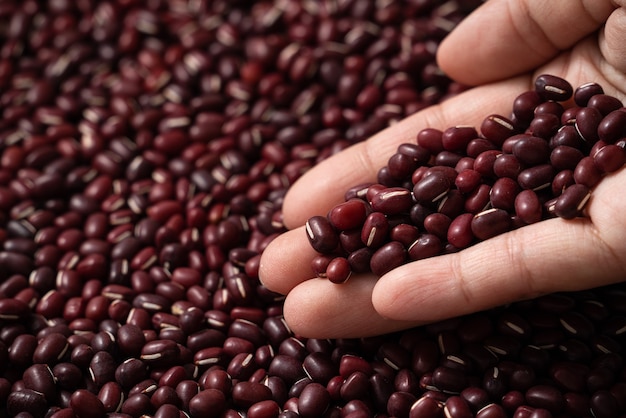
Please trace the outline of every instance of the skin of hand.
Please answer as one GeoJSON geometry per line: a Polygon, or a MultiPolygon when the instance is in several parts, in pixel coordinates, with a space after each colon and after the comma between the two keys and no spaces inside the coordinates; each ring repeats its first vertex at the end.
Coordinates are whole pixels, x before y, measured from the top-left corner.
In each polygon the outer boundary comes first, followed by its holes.
{"type": "Polygon", "coordinates": [[[371,275],[353,275],[345,284],[337,285],[324,279],[314,278],[309,266],[316,253],[309,245],[303,225],[310,216],[327,213],[330,208],[343,201],[344,192],[353,185],[375,180],[378,169],[384,165],[400,143],[413,142],[418,131],[427,127],[442,129],[459,124],[479,126],[483,118],[492,113],[509,115],[514,97],[531,88],[537,75],[547,73],[565,77],[574,87],[592,80],[602,85],[606,93],[624,100],[626,88],[626,1],[594,0],[489,0],[465,19],[440,45],[438,59],[441,68],[454,79],[475,87],[438,105],[430,107],[323,161],[300,178],[289,190],[283,205],[284,221],[290,230],[273,240],[261,255],[260,280],[271,290],[287,295],[284,304],[284,318],[297,335],[314,338],[350,338],[387,333],[557,291],[575,291],[618,282],[626,278],[626,219],[624,215],[626,174],[624,169],[606,176],[594,190],[586,209],[588,217],[571,220],[551,219],[503,234],[458,252],[406,264],[378,278],[371,275]]]}

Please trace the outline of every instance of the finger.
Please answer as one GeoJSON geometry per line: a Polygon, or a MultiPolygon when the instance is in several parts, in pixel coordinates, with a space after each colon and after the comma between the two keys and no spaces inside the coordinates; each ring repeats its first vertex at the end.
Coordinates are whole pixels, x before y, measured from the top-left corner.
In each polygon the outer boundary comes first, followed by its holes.
{"type": "Polygon", "coordinates": [[[615,10],[608,18],[605,26],[600,38],[600,48],[603,55],[606,60],[616,71],[622,75],[622,83],[624,80],[623,76],[626,71],[626,2],[622,1],[622,6],[615,10]]]}
{"type": "MultiPolygon", "coordinates": [[[[597,219],[598,226],[585,217],[573,220],[552,219],[524,227],[479,243],[458,253],[424,260],[402,266],[382,277],[373,291],[373,303],[377,311],[383,316],[395,319],[432,321],[477,311],[519,300],[557,291],[575,291],[622,281],[626,276],[623,238],[619,238],[623,233],[626,222],[615,217],[621,206],[607,201],[609,193],[601,192],[595,201],[590,202],[592,217],[600,211],[604,214],[597,219]],[[607,206],[612,208],[607,216],[607,206]]],[[[615,179],[604,180],[618,184],[625,179],[615,179]]]]}
{"type": "Polygon", "coordinates": [[[473,89],[404,119],[361,143],[355,145],[323,161],[302,176],[289,190],[285,198],[283,206],[284,223],[290,229],[304,224],[309,217],[320,214],[325,215],[331,207],[343,201],[344,192],[352,186],[376,180],[377,171],[386,164],[388,159],[395,151],[399,144],[409,142],[414,144],[417,133],[422,129],[429,127],[441,129],[462,124],[479,126],[483,118],[492,113],[507,115],[511,112],[511,103],[518,94],[529,88],[529,77],[520,77],[504,83],[498,83],[473,89]]]}
{"type": "Polygon", "coordinates": [[[457,81],[470,85],[478,85],[506,78],[530,71],[548,61],[562,51],[567,50],[579,41],[600,28],[615,8],[612,0],[555,0],[551,1],[531,0],[520,1],[488,1],[461,22],[441,44],[438,50],[438,62],[443,71],[457,81]]]}
{"type": "Polygon", "coordinates": [[[421,322],[384,319],[373,309],[371,298],[371,293],[376,281],[375,277],[366,275],[353,278],[341,285],[334,284],[324,279],[314,279],[304,282],[293,289],[286,298],[283,309],[285,320],[295,334],[309,338],[352,338],[383,334],[419,325],[421,322]]]}
{"type": "Polygon", "coordinates": [[[317,254],[308,241],[303,226],[294,230],[288,231],[274,239],[264,250],[261,257],[259,271],[259,277],[261,281],[268,289],[285,295],[300,283],[313,277],[313,273],[311,267],[311,261],[317,254]]]}

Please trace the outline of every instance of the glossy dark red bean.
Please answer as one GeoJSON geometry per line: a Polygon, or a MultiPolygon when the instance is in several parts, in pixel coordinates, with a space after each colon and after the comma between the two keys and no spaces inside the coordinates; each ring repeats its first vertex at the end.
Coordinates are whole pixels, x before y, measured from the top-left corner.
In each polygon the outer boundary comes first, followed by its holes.
{"type": "Polygon", "coordinates": [[[272,400],[264,400],[266,401],[261,401],[254,404],[248,408],[247,413],[247,417],[254,418],[271,418],[278,417],[281,410],[280,406],[276,401],[272,400]]]}
{"type": "Polygon", "coordinates": [[[538,196],[533,190],[522,190],[515,198],[514,204],[515,214],[523,221],[528,224],[534,223],[540,221],[542,217],[542,206],[538,196]]]}
{"type": "Polygon", "coordinates": [[[420,233],[418,228],[410,224],[406,223],[402,223],[397,225],[392,228],[389,234],[390,239],[396,241],[400,242],[407,247],[409,246],[419,237],[420,233]]]}
{"type": "Polygon", "coordinates": [[[224,411],[226,407],[226,399],[224,393],[215,389],[206,389],[201,391],[189,400],[189,413],[192,418],[206,417],[219,417],[224,411]]]}
{"type": "Polygon", "coordinates": [[[373,210],[389,215],[394,215],[408,212],[408,211],[412,205],[412,198],[410,190],[400,187],[393,187],[391,188],[383,189],[374,195],[370,203],[373,210]]]}
{"type": "Polygon", "coordinates": [[[620,169],[626,161],[626,154],[623,148],[616,145],[609,144],[602,147],[593,155],[593,160],[596,166],[604,173],[609,173],[620,169]]]}
{"type": "Polygon", "coordinates": [[[417,202],[426,205],[431,205],[435,202],[443,197],[447,193],[450,188],[452,183],[448,177],[442,172],[434,172],[433,174],[429,175],[417,182],[413,188],[413,196],[417,202]]]}
{"type": "Polygon", "coordinates": [[[443,131],[441,140],[442,142],[443,149],[450,151],[463,151],[471,140],[478,137],[478,134],[475,128],[470,126],[455,126],[447,129],[443,131]]]}
{"type": "Polygon", "coordinates": [[[116,363],[114,358],[108,351],[98,351],[93,356],[89,364],[89,373],[94,384],[100,389],[106,382],[113,381],[114,379],[116,368],[116,363]]]}
{"type": "Polygon", "coordinates": [[[550,148],[547,141],[545,139],[532,136],[523,136],[516,141],[512,148],[512,153],[522,164],[531,165],[536,165],[541,164],[547,161],[550,155],[550,148]]]}
{"type": "Polygon", "coordinates": [[[464,371],[444,366],[440,366],[433,371],[432,376],[432,384],[440,390],[447,391],[454,393],[460,393],[467,385],[467,377],[464,371]]]}
{"type": "Polygon", "coordinates": [[[483,152],[476,157],[473,165],[473,169],[478,172],[483,176],[488,177],[493,177],[495,173],[494,170],[494,166],[495,162],[502,152],[498,150],[489,150],[483,152]]]}
{"type": "Polygon", "coordinates": [[[79,389],[72,394],[69,405],[77,417],[82,417],[97,418],[105,416],[106,411],[102,403],[96,395],[84,389],[79,389]]]}
{"type": "Polygon", "coordinates": [[[178,407],[172,404],[163,404],[156,410],[153,416],[155,417],[164,418],[176,418],[180,416],[180,411],[178,407]]]}
{"type": "Polygon", "coordinates": [[[581,159],[585,156],[579,149],[570,146],[564,145],[559,145],[552,150],[550,156],[550,161],[553,167],[558,170],[573,170],[581,159]]]}
{"type": "Polygon", "coordinates": [[[243,409],[247,409],[256,403],[267,400],[271,400],[272,394],[271,390],[266,386],[260,383],[250,382],[240,382],[235,384],[232,390],[232,396],[234,404],[238,407],[243,409]]]}
{"type": "Polygon", "coordinates": [[[490,403],[489,395],[484,389],[477,387],[470,386],[464,389],[461,392],[459,396],[464,399],[473,412],[476,412],[486,406],[490,403]]]}
{"type": "Polygon", "coordinates": [[[313,248],[319,252],[324,253],[332,252],[337,246],[339,242],[338,234],[327,219],[321,216],[309,218],[306,224],[307,235],[313,248]]]}
{"type": "Polygon", "coordinates": [[[330,404],[330,395],[324,386],[318,383],[313,382],[306,385],[298,399],[298,411],[301,417],[315,417],[324,414],[330,404]]]}
{"type": "Polygon", "coordinates": [[[435,235],[441,239],[445,240],[451,221],[450,217],[439,212],[435,212],[425,217],[423,221],[423,226],[426,231],[431,234],[435,235]]]}
{"type": "Polygon", "coordinates": [[[352,354],[344,354],[339,361],[339,374],[344,378],[356,371],[360,371],[368,375],[372,375],[373,371],[371,364],[364,358],[358,355],[352,354]]]}
{"type": "Polygon", "coordinates": [[[33,362],[52,365],[60,361],[66,354],[69,348],[69,345],[66,337],[60,333],[50,333],[42,339],[39,342],[33,354],[33,362]]]}
{"type": "Polygon", "coordinates": [[[567,219],[571,219],[581,215],[591,195],[590,189],[586,186],[582,184],[576,184],[570,186],[566,189],[563,192],[557,199],[554,208],[554,213],[558,216],[567,219]]]}
{"type": "Polygon", "coordinates": [[[586,107],[581,109],[577,112],[575,126],[578,133],[588,144],[593,144],[599,140],[598,132],[598,128],[603,118],[602,114],[596,108],[590,107],[586,107]]]}
{"type": "Polygon", "coordinates": [[[353,229],[346,231],[341,231],[339,234],[339,242],[342,248],[349,253],[351,253],[361,248],[365,245],[361,239],[361,231],[358,229],[353,229]]]}
{"type": "Polygon", "coordinates": [[[535,109],[535,115],[549,113],[561,117],[564,111],[564,107],[561,103],[554,101],[549,101],[539,104],[535,109]]]}
{"type": "Polygon", "coordinates": [[[503,209],[511,212],[514,208],[514,203],[516,197],[520,191],[520,188],[515,180],[505,177],[503,177],[495,181],[491,189],[490,196],[490,201],[493,208],[503,209]]]}
{"type": "Polygon", "coordinates": [[[493,170],[495,175],[499,177],[507,177],[511,178],[516,179],[519,174],[525,167],[513,154],[500,154],[496,159],[493,164],[493,170]]]}
{"type": "Polygon", "coordinates": [[[325,385],[333,376],[337,375],[337,368],[328,355],[322,352],[312,352],[305,357],[303,361],[303,368],[306,374],[313,382],[317,382],[325,385]]]}
{"type": "Polygon", "coordinates": [[[597,83],[593,82],[589,82],[579,86],[575,89],[574,94],[574,100],[578,106],[586,106],[590,98],[597,94],[603,94],[604,92],[603,88],[597,83]]]}
{"type": "Polygon", "coordinates": [[[536,191],[550,187],[555,174],[554,168],[549,164],[541,164],[524,170],[519,174],[517,179],[520,186],[524,189],[528,189],[536,191]]]}
{"type": "Polygon", "coordinates": [[[619,405],[618,401],[609,391],[605,390],[599,390],[592,395],[590,399],[591,410],[594,416],[601,417],[607,417],[615,415],[619,409],[619,405]]]}
{"type": "Polygon", "coordinates": [[[476,138],[469,142],[466,148],[465,152],[467,155],[466,159],[470,160],[473,159],[483,152],[485,151],[497,149],[497,146],[490,141],[486,139],[482,138],[476,138]]]}
{"type": "Polygon", "coordinates": [[[563,409],[565,401],[564,400],[563,395],[555,386],[541,385],[536,385],[528,389],[525,394],[525,398],[528,405],[537,408],[543,408],[548,410],[554,414],[558,414],[563,409]]]}
{"type": "Polygon", "coordinates": [[[515,117],[515,119],[522,123],[529,123],[534,116],[534,109],[543,102],[544,99],[541,98],[538,92],[534,90],[531,90],[526,92],[522,93],[516,97],[513,103],[513,108],[512,112],[515,117]]]}
{"type": "Polygon", "coordinates": [[[497,146],[501,146],[505,139],[515,134],[516,128],[512,121],[500,115],[491,115],[485,118],[481,124],[480,131],[484,137],[497,146]]]}
{"type": "Polygon", "coordinates": [[[106,382],[102,387],[98,393],[98,398],[102,403],[106,412],[111,414],[120,410],[124,399],[124,395],[123,391],[121,387],[118,383],[114,382],[106,382]]]}
{"type": "Polygon", "coordinates": [[[545,100],[564,101],[569,99],[573,93],[573,87],[565,80],[554,75],[542,74],[535,79],[535,91],[545,100]]]}
{"type": "Polygon", "coordinates": [[[409,412],[411,407],[417,399],[412,393],[404,391],[398,391],[391,394],[388,399],[386,412],[391,416],[409,416],[409,412]]]}
{"type": "Polygon", "coordinates": [[[471,222],[471,230],[474,236],[481,240],[485,240],[510,230],[511,226],[511,219],[509,213],[502,209],[493,208],[479,213],[474,216],[471,222]]]}
{"type": "Polygon", "coordinates": [[[396,241],[392,241],[383,245],[375,251],[370,260],[370,268],[373,273],[380,276],[401,265],[404,263],[407,257],[407,251],[401,243],[396,241]]]}
{"type": "MultiPolygon", "coordinates": [[[[387,165],[389,172],[390,176],[396,179],[401,180],[411,175],[418,165],[414,159],[410,155],[404,154],[398,152],[389,158],[387,165]]],[[[417,144],[415,147],[419,147],[417,144]]],[[[408,145],[413,145],[411,144],[405,144],[408,145]]]]}
{"type": "Polygon", "coordinates": [[[561,125],[560,117],[552,113],[542,113],[536,115],[530,124],[527,131],[533,135],[533,136],[542,138],[548,141],[557,132],[561,125]]]}
{"type": "Polygon", "coordinates": [[[268,371],[268,375],[277,376],[284,380],[286,384],[291,384],[304,377],[306,377],[302,366],[302,362],[295,358],[289,356],[278,354],[272,359],[268,371]]]}
{"type": "Polygon", "coordinates": [[[26,388],[36,391],[44,395],[46,399],[50,402],[56,398],[57,394],[55,377],[54,376],[51,369],[45,364],[34,364],[25,370],[22,376],[22,379],[26,388]]]}
{"type": "Polygon", "coordinates": [[[343,401],[349,401],[357,399],[365,399],[369,388],[368,377],[366,374],[360,371],[355,371],[344,379],[339,391],[339,395],[343,401]]]}
{"type": "Polygon", "coordinates": [[[495,403],[491,403],[478,410],[476,414],[476,418],[503,418],[507,416],[507,413],[504,408],[500,405],[495,403]]]}
{"type": "Polygon", "coordinates": [[[333,226],[338,230],[346,230],[356,228],[362,225],[367,214],[367,209],[365,204],[366,203],[359,199],[352,199],[334,207],[328,214],[328,219],[333,226]]]}
{"type": "Polygon", "coordinates": [[[68,362],[62,362],[64,363],[59,363],[52,368],[52,372],[54,376],[56,383],[62,389],[73,391],[82,386],[82,371],[76,364],[68,362]]]}
{"type": "Polygon", "coordinates": [[[11,321],[17,321],[24,320],[27,314],[30,310],[28,305],[24,302],[18,299],[2,299],[0,302],[0,318],[4,320],[11,321]]]}
{"type": "Polygon", "coordinates": [[[427,397],[420,397],[411,407],[409,413],[409,417],[412,418],[422,417],[427,418],[438,418],[442,416],[444,412],[443,409],[443,404],[434,399],[427,397]]]}
{"type": "Polygon", "coordinates": [[[443,150],[442,137],[443,132],[439,130],[432,128],[426,128],[419,131],[417,135],[417,144],[425,148],[432,153],[435,154],[443,150]]]}
{"type": "Polygon", "coordinates": [[[574,175],[573,170],[563,170],[556,174],[553,180],[551,190],[554,196],[557,197],[568,187],[575,184],[574,175]]]}
{"type": "Polygon", "coordinates": [[[439,255],[442,253],[444,246],[441,240],[438,236],[431,234],[422,234],[416,241],[412,243],[408,249],[408,257],[412,260],[418,260],[439,255]]]}
{"type": "Polygon", "coordinates": [[[45,397],[38,392],[30,389],[23,389],[21,390],[15,390],[8,394],[6,401],[6,408],[8,413],[13,416],[19,416],[19,414],[26,414],[26,416],[43,417],[47,409],[47,403],[45,397]]]}
{"type": "Polygon", "coordinates": [[[599,139],[611,144],[622,138],[626,135],[626,113],[622,110],[615,110],[604,116],[598,127],[598,137],[599,139]]]}
{"type": "Polygon", "coordinates": [[[174,341],[168,340],[154,340],[152,341],[148,341],[141,349],[141,359],[149,364],[151,363],[155,364],[166,365],[176,362],[180,353],[180,349],[174,341]]]}
{"type": "Polygon", "coordinates": [[[599,93],[590,97],[587,102],[587,106],[595,108],[599,110],[602,115],[607,115],[612,112],[617,110],[623,108],[622,102],[617,97],[611,96],[603,93],[599,93]]]}
{"type": "Polygon", "coordinates": [[[344,257],[334,257],[329,263],[326,268],[325,275],[328,280],[334,283],[343,283],[347,281],[352,273],[350,265],[348,260],[344,257]]]}
{"type": "Polygon", "coordinates": [[[591,189],[596,186],[601,179],[603,174],[602,172],[594,162],[594,158],[590,156],[586,156],[580,160],[575,169],[573,174],[575,182],[586,186],[591,189]]]}
{"type": "Polygon", "coordinates": [[[390,228],[388,220],[386,216],[379,212],[372,212],[367,217],[361,231],[361,240],[367,247],[374,248],[380,247],[387,237],[390,228]]]}
{"type": "Polygon", "coordinates": [[[472,231],[471,225],[474,216],[470,213],[460,215],[452,220],[447,235],[448,242],[458,248],[464,248],[470,245],[475,238],[472,231]]]}
{"type": "Polygon", "coordinates": [[[444,411],[445,415],[454,418],[461,418],[472,417],[474,416],[467,402],[460,396],[450,396],[445,402],[444,407],[444,411]]]}
{"type": "Polygon", "coordinates": [[[460,172],[457,176],[455,180],[455,185],[460,192],[466,194],[471,192],[477,188],[481,181],[481,174],[473,169],[467,169],[460,172]]]}
{"type": "Polygon", "coordinates": [[[415,164],[419,165],[426,164],[430,160],[431,154],[426,148],[417,144],[405,143],[398,146],[397,153],[406,156],[410,157],[415,164]]]}

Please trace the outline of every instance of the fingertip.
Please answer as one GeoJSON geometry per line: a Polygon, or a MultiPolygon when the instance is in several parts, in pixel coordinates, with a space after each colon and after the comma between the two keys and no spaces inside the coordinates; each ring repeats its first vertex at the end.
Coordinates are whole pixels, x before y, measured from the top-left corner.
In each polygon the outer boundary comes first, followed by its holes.
{"type": "Polygon", "coordinates": [[[311,285],[315,286],[321,284],[323,279],[314,278],[309,281],[311,282],[294,289],[285,300],[283,304],[283,315],[288,325],[295,335],[304,336],[311,338],[323,337],[323,333],[318,325],[319,320],[317,318],[323,317],[323,312],[319,312],[320,304],[316,299],[311,297],[309,289],[311,285]],[[302,289],[307,289],[303,294],[302,289]]]}
{"type": "Polygon", "coordinates": [[[372,303],[375,310],[382,316],[391,320],[415,320],[430,322],[444,318],[450,315],[448,308],[444,310],[445,292],[441,291],[448,285],[444,282],[449,282],[449,276],[446,272],[451,270],[449,266],[449,256],[441,256],[407,264],[390,272],[379,278],[372,292],[372,303]]]}
{"type": "Polygon", "coordinates": [[[295,286],[305,280],[310,279],[313,275],[310,265],[311,260],[315,257],[316,253],[308,242],[303,228],[298,228],[293,230],[285,232],[277,237],[269,243],[262,253],[259,268],[259,279],[262,284],[270,290],[282,294],[286,294],[295,286]]]}
{"type": "Polygon", "coordinates": [[[561,52],[567,50],[602,26],[616,6],[611,0],[587,2],[556,1],[546,2],[525,0],[527,1],[487,1],[468,16],[440,43],[437,54],[437,60],[441,69],[453,79],[461,83],[474,86],[501,80],[530,71],[549,61],[561,52]]]}
{"type": "Polygon", "coordinates": [[[614,11],[608,18],[600,39],[600,47],[603,55],[609,64],[622,73],[626,73],[626,30],[624,30],[626,23],[626,6],[622,6],[614,11]]]}
{"type": "Polygon", "coordinates": [[[335,284],[323,279],[311,279],[295,287],[288,295],[283,305],[283,312],[285,320],[295,334],[308,338],[355,338],[383,334],[419,325],[415,322],[390,320],[381,316],[373,309],[371,301],[371,292],[376,278],[370,275],[363,275],[351,278],[348,282],[341,284],[335,284]]]}

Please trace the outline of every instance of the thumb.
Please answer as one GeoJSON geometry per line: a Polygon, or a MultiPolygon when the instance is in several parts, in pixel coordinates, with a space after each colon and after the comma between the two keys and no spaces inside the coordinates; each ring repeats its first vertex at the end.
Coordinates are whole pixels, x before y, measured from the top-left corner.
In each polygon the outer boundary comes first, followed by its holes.
{"type": "MultiPolygon", "coordinates": [[[[487,1],[461,22],[441,44],[438,50],[438,61],[443,71],[456,80],[469,85],[478,85],[506,78],[532,70],[548,61],[560,52],[568,49],[601,27],[616,7],[614,1],[608,0],[579,1],[563,0],[542,1],[534,0],[520,0],[518,1],[487,1]]],[[[620,31],[619,21],[613,24],[613,32],[620,31]]],[[[609,39],[624,38],[610,33],[609,39]]]]}

